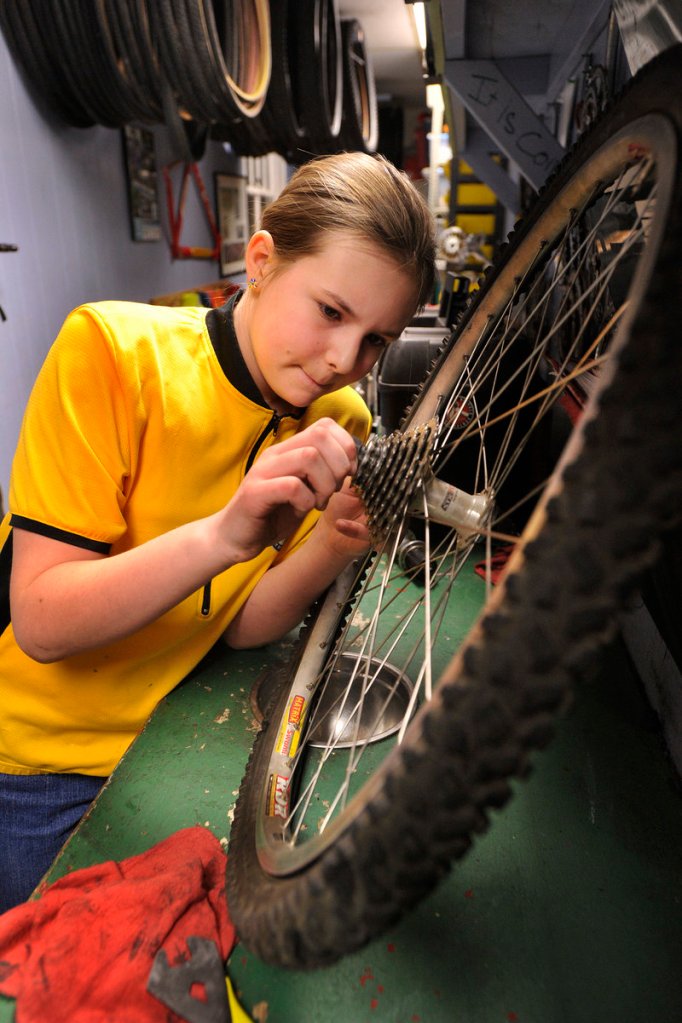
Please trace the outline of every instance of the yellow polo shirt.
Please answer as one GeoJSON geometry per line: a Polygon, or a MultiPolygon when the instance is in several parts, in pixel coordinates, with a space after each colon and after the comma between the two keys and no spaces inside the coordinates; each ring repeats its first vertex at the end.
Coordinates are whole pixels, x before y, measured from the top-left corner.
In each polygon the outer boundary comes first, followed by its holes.
{"type": "MultiPolygon", "coordinates": [[[[27,407],[12,471],[8,514],[0,527],[0,562],[6,573],[11,565],[12,526],[24,528],[106,554],[117,554],[188,522],[214,513],[228,502],[252,460],[267,447],[295,434],[325,415],[365,440],[372,422],[363,401],[352,388],[344,388],[313,403],[300,417],[279,417],[235,387],[222,370],[206,326],[206,309],[156,307],[124,302],[105,302],[82,306],[68,317],[42,368],[27,407]]],[[[0,636],[0,771],[10,773],[71,772],[107,776],[160,700],[179,683],[216,642],[266,570],[301,544],[317,519],[312,512],[280,554],[270,548],[248,562],[230,568],[154,622],[129,637],[99,649],[45,665],[31,660],[16,646],[10,620],[0,636]]]]}

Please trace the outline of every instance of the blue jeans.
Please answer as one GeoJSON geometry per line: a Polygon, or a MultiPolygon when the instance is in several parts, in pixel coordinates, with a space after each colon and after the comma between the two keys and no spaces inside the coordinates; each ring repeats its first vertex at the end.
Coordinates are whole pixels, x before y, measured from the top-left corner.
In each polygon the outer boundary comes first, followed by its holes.
{"type": "Polygon", "coordinates": [[[26,900],[47,871],[62,846],[97,795],[107,778],[71,774],[13,775],[0,773],[0,914],[26,900]]]}

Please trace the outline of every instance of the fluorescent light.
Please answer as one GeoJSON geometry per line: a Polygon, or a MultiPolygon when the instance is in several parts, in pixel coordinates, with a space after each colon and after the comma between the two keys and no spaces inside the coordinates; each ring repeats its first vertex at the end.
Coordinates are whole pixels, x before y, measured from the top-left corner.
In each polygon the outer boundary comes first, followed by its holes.
{"type": "Polygon", "coordinates": [[[426,23],[425,6],[424,2],[416,2],[411,5],[413,11],[418,39],[421,49],[425,52],[427,48],[427,34],[426,23]]]}
{"type": "Polygon", "coordinates": [[[441,84],[436,83],[427,84],[426,89],[427,106],[433,110],[438,110],[442,111],[444,107],[444,102],[441,84]]]}

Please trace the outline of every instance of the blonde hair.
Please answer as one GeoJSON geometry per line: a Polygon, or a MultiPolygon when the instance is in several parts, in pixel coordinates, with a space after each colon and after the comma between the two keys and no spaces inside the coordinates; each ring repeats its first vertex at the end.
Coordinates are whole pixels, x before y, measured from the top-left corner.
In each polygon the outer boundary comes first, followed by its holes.
{"type": "Polygon", "coordinates": [[[273,237],[276,256],[286,264],[305,256],[315,255],[331,232],[350,232],[379,246],[404,270],[414,276],[420,307],[431,298],[435,279],[435,233],[433,220],[427,205],[408,177],[383,157],[354,152],[348,152],[313,159],[299,168],[277,198],[264,209],[261,226],[273,237]]]}

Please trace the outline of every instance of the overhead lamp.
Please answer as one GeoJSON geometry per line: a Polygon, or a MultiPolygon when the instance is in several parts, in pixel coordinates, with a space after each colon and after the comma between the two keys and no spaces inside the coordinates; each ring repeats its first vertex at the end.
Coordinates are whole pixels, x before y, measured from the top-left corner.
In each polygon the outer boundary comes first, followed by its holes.
{"type": "Polygon", "coordinates": [[[428,43],[425,6],[424,2],[414,2],[411,5],[415,22],[415,26],[420,47],[424,53],[426,51],[428,43]]]}

